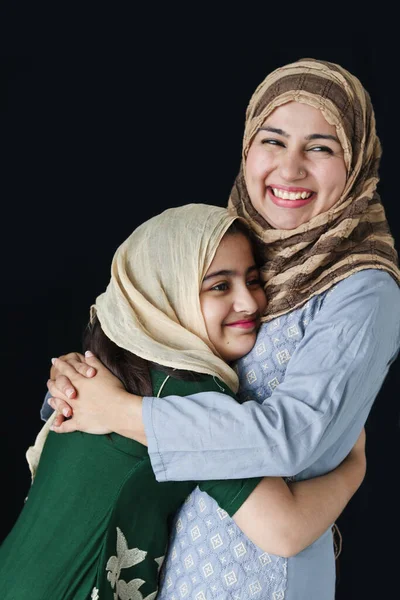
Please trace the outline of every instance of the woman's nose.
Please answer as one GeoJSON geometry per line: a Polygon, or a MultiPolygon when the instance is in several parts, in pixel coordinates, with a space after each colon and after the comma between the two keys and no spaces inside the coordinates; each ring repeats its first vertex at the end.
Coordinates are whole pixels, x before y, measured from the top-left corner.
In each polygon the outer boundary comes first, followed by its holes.
{"type": "Polygon", "coordinates": [[[303,179],[306,173],[303,163],[301,155],[297,152],[291,152],[287,151],[284,155],[280,157],[279,171],[281,176],[284,180],[289,182],[296,181],[300,179],[303,179]]]}

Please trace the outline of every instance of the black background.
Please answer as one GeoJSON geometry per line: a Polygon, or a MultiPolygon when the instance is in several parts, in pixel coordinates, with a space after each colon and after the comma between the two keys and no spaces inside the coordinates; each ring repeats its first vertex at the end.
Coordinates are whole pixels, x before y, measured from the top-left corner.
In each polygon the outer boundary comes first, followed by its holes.
{"type": "MultiPolygon", "coordinates": [[[[4,431],[2,537],[9,531],[21,508],[31,480],[24,454],[41,425],[39,414],[52,356],[79,349],[82,329],[88,319],[88,307],[108,283],[110,262],[116,248],[140,222],[169,207],[195,201],[225,205],[240,162],[245,110],[252,92],[270,70],[305,56],[338,62],[358,76],[370,93],[375,109],[378,131],[383,148],[379,189],[395,239],[400,242],[400,231],[397,216],[399,160],[398,153],[398,101],[387,82],[389,71],[395,68],[384,52],[370,45],[354,47],[301,46],[274,50],[264,44],[255,51],[250,42],[217,49],[208,47],[206,38],[203,45],[176,47],[160,45],[155,54],[143,48],[140,54],[54,56],[49,52],[38,57],[30,53],[0,57],[0,145],[2,150],[1,241],[2,272],[1,303],[2,426],[4,431]]],[[[399,360],[392,367],[367,423],[368,476],[338,522],[343,537],[338,598],[394,597],[399,553],[399,504],[396,492],[399,464],[399,360]]]]}

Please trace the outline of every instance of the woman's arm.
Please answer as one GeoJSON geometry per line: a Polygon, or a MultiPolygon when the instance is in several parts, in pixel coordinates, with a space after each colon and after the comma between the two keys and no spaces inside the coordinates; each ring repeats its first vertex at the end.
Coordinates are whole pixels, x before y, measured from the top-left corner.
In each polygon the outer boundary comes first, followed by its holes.
{"type": "MultiPolygon", "coordinates": [[[[290,476],[298,473],[319,459],[340,437],[353,419],[364,422],[399,347],[400,299],[399,288],[388,274],[373,270],[358,273],[339,283],[325,300],[323,308],[307,327],[304,337],[290,359],[284,380],[263,404],[252,401],[240,405],[223,394],[213,393],[198,394],[184,405],[179,397],[143,398],[143,426],[140,420],[142,413],[142,398],[131,396],[131,422],[124,421],[127,436],[147,441],[154,471],[158,480],[202,480],[265,475],[290,476]],[[192,434],[196,422],[196,435],[192,434]]],[[[85,431],[91,432],[90,410],[86,419],[82,402],[82,425],[85,431]]],[[[58,431],[72,431],[68,420],[58,431]]],[[[48,389],[57,396],[57,387],[51,382],[48,389]]]]}
{"type": "MultiPolygon", "coordinates": [[[[350,446],[343,447],[343,455],[330,451],[353,424],[355,428],[346,441],[350,445],[355,442],[355,431],[361,429],[399,348],[400,334],[400,289],[389,275],[375,270],[369,270],[358,273],[339,283],[325,299],[323,306],[314,319],[307,325],[304,336],[290,358],[283,381],[261,405],[253,400],[239,405],[222,394],[204,394],[191,398],[192,403],[182,404],[175,396],[161,399],[143,398],[143,417],[153,469],[158,481],[194,479],[198,480],[263,476],[291,476],[299,473],[330,455],[330,460],[317,475],[331,470],[343,459],[350,446]],[[193,436],[193,423],[197,432],[193,436]]],[[[271,335],[268,343],[274,343],[271,335]]]]}
{"type": "Polygon", "coordinates": [[[266,552],[286,557],[294,556],[315,541],[334,523],[363,481],[366,470],[365,441],[365,430],[363,429],[356,444],[350,453],[336,469],[324,475],[308,480],[285,484],[282,478],[264,478],[234,515],[233,519],[247,537],[266,552]]]}

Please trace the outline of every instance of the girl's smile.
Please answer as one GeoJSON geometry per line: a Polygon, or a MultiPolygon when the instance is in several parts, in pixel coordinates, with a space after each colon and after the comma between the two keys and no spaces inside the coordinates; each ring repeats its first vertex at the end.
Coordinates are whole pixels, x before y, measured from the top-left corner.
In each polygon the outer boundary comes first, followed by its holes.
{"type": "Polygon", "coordinates": [[[259,277],[259,273],[254,257],[251,242],[243,233],[236,233],[232,234],[228,232],[222,239],[203,281],[200,293],[200,303],[209,339],[217,352],[225,361],[231,362],[247,354],[254,346],[261,315],[266,305],[266,298],[259,277]]]}

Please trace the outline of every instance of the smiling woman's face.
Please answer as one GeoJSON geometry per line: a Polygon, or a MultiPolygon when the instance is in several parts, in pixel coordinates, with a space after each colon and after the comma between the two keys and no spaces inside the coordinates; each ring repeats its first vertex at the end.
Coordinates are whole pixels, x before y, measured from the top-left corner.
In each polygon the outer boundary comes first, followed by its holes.
{"type": "Polygon", "coordinates": [[[337,136],[335,127],[327,122],[321,111],[306,104],[290,102],[276,108],[268,117],[254,138],[249,150],[245,167],[246,186],[253,206],[262,217],[273,227],[279,229],[294,229],[319,214],[328,210],[338,201],[344,189],[347,175],[342,148],[337,136]]]}

